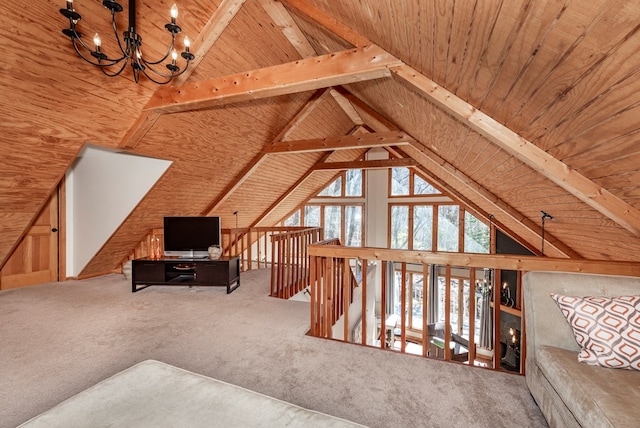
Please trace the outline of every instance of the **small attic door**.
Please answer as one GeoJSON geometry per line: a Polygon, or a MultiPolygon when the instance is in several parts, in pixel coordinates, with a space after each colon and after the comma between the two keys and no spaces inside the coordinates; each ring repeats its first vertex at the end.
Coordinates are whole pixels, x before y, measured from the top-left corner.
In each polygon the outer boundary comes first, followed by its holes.
{"type": "Polygon", "coordinates": [[[59,200],[56,190],[42,210],[20,243],[15,249],[0,272],[0,290],[9,289],[53,281],[57,281],[59,269],[58,262],[59,240],[58,224],[59,200]]]}

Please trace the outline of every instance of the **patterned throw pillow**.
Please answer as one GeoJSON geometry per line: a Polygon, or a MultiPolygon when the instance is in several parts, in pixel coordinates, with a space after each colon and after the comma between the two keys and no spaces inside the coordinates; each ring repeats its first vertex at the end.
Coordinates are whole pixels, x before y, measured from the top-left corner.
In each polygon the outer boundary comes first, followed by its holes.
{"type": "Polygon", "coordinates": [[[600,296],[586,297],[566,296],[555,294],[550,295],[556,302],[573,330],[575,338],[581,349],[577,360],[588,364],[612,368],[620,368],[640,370],[640,296],[626,296],[612,297],[600,296]]]}

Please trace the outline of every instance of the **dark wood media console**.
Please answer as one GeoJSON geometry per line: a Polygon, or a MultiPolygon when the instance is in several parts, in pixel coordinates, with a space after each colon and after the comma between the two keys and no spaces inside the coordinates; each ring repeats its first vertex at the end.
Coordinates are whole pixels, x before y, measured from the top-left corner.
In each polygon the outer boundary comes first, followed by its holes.
{"type": "Polygon", "coordinates": [[[228,294],[240,286],[240,266],[238,257],[223,257],[219,259],[166,257],[161,259],[153,259],[145,258],[132,260],[132,293],[153,285],[178,285],[201,286],[225,286],[228,294]]]}

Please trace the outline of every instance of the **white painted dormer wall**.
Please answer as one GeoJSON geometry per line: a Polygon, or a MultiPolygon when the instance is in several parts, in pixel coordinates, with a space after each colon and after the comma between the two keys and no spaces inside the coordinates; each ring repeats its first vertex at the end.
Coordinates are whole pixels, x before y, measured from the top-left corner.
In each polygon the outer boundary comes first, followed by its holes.
{"type": "Polygon", "coordinates": [[[82,151],[66,175],[66,242],[66,277],[76,277],[83,269],[169,167],[172,161],[145,157],[87,145],[82,151]]]}

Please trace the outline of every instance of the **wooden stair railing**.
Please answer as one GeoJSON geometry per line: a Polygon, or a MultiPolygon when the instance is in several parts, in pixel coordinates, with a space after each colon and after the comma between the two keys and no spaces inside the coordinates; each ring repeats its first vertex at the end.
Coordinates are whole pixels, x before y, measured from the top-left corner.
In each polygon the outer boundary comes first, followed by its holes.
{"type": "Polygon", "coordinates": [[[288,299],[305,289],[309,284],[309,263],[308,246],[318,242],[322,232],[322,228],[311,227],[313,228],[300,228],[271,235],[271,253],[272,257],[271,270],[271,286],[270,295],[277,298],[288,299]]]}
{"type": "Polygon", "coordinates": [[[468,323],[470,333],[475,330],[474,322],[476,309],[476,284],[482,284],[483,272],[489,270],[494,273],[492,298],[490,304],[493,323],[492,355],[476,355],[475,334],[470,334],[465,345],[469,352],[464,359],[469,365],[487,361],[491,369],[501,369],[501,339],[510,331],[501,331],[501,313],[515,315],[520,319],[518,343],[520,343],[519,372],[524,375],[524,363],[526,356],[526,341],[521,296],[516,296],[517,306],[505,306],[501,300],[500,275],[500,271],[516,271],[519,284],[523,271],[551,271],[640,276],[640,265],[636,263],[595,260],[583,260],[540,257],[396,250],[377,248],[311,245],[309,249],[311,276],[310,328],[309,335],[332,339],[332,328],[343,312],[345,316],[343,338],[348,342],[353,326],[360,320],[348,320],[349,306],[361,305],[359,312],[363,313],[361,333],[356,342],[365,345],[386,348],[385,334],[387,330],[384,316],[380,316],[376,337],[367,337],[367,331],[375,330],[366,326],[367,296],[375,292],[377,309],[386,307],[386,277],[386,270],[390,268],[401,271],[403,279],[409,270],[422,276],[422,330],[409,329],[407,325],[406,312],[412,308],[412,297],[407,291],[406,283],[402,286],[399,301],[401,308],[397,330],[390,333],[400,340],[399,352],[405,353],[409,344],[422,345],[421,354],[426,357],[435,355],[448,361],[462,361],[454,351],[459,342],[451,330],[451,310],[455,296],[463,292],[463,298],[469,298],[469,310],[458,317],[469,317],[461,321],[468,323]],[[444,315],[442,340],[437,343],[428,339],[428,287],[426,283],[430,273],[430,268],[444,283],[443,309],[444,315]],[[345,267],[357,263],[363,268],[371,263],[381,265],[382,271],[380,284],[367,284],[367,275],[363,273],[360,292],[362,299],[353,299],[353,289],[348,286],[350,275],[344,275],[345,267]],[[456,272],[467,270],[469,285],[467,291],[459,285],[455,293],[451,284],[456,272]],[[427,349],[443,354],[427,353],[427,349]]]}
{"type": "MultiPolygon", "coordinates": [[[[311,290],[310,294],[311,302],[311,335],[328,338],[332,338],[332,328],[340,318],[344,317],[343,323],[344,327],[343,337],[348,337],[349,315],[349,308],[353,301],[353,290],[358,286],[358,282],[347,259],[336,257],[310,257],[310,264],[311,271],[309,281],[311,290]]],[[[339,239],[320,242],[316,245],[329,246],[340,246],[339,239]]]]}

